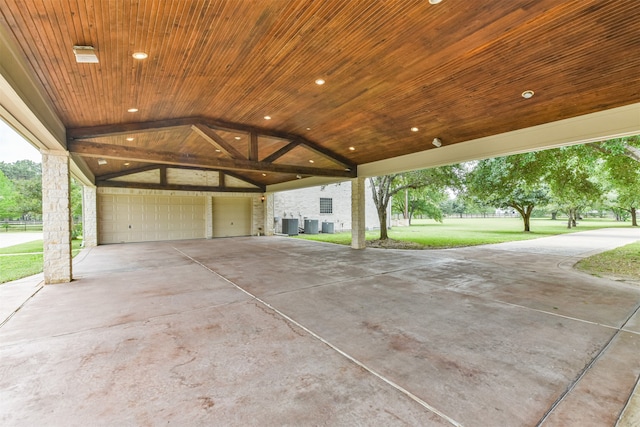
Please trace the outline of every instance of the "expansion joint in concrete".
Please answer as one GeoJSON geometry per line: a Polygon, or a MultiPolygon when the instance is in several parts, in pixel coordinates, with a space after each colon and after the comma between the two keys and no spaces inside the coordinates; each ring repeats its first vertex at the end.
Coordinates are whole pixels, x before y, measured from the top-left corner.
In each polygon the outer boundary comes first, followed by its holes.
{"type": "Polygon", "coordinates": [[[350,361],[368,372],[377,378],[419,404],[427,410],[440,417],[454,426],[458,427],[462,427],[462,424],[438,410],[408,390],[374,370],[357,359],[342,350],[319,335],[276,308],[267,302],[246,290],[234,282],[177,248],[172,248],[188,259],[212,273],[242,292],[261,305],[267,308],[285,320],[301,329],[314,338],[319,341],[350,361]]]}
{"type": "MultiPolygon", "coordinates": [[[[620,327],[616,328],[616,331],[605,344],[569,385],[565,391],[560,395],[547,411],[536,425],[536,427],[542,426],[552,413],[575,388],[580,381],[591,369],[607,350],[623,330],[628,323],[640,309],[640,304],[638,304],[623,323],[620,327]]],[[[626,405],[622,409],[618,417],[618,419],[623,415],[626,405]]],[[[632,394],[630,394],[627,404],[628,404],[630,398],[632,394]]]]}

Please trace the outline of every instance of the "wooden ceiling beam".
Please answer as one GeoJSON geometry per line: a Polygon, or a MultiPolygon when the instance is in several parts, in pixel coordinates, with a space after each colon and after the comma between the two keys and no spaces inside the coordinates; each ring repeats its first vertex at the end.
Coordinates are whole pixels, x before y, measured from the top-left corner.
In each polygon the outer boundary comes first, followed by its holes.
{"type": "Polygon", "coordinates": [[[264,158],[262,161],[267,163],[271,163],[290,151],[299,145],[300,143],[296,141],[293,141],[278,150],[270,155],[264,158]]]}
{"type": "Polygon", "coordinates": [[[239,159],[246,158],[246,156],[244,156],[216,132],[208,126],[199,123],[197,124],[191,125],[192,130],[198,134],[214,146],[230,157],[239,159]]]}
{"type": "Polygon", "coordinates": [[[157,152],[134,147],[96,143],[87,141],[69,140],[68,145],[69,151],[87,157],[109,158],[163,164],[214,168],[224,170],[230,170],[272,172],[301,175],[339,177],[352,178],[357,176],[354,169],[347,170],[343,169],[329,169],[278,164],[240,159],[228,159],[202,156],[185,153],[165,152],[157,152]]]}
{"type": "Polygon", "coordinates": [[[96,175],[96,181],[102,181],[120,177],[157,169],[161,166],[153,163],[153,165],[148,165],[137,168],[101,175],[96,175]]]}
{"type": "Polygon", "coordinates": [[[297,141],[303,146],[313,152],[327,159],[336,163],[344,168],[355,169],[356,165],[345,157],[340,155],[317,144],[310,141],[304,140],[297,141]]]}
{"type": "Polygon", "coordinates": [[[217,146],[231,157],[236,158],[246,158],[216,133],[214,129],[249,133],[251,137],[251,145],[258,142],[252,139],[259,136],[272,137],[291,141],[304,146],[310,150],[334,162],[343,168],[355,170],[356,164],[347,158],[321,146],[298,135],[248,126],[240,124],[208,119],[200,117],[189,117],[157,121],[128,123],[81,128],[71,128],[67,130],[67,137],[69,141],[91,138],[121,135],[138,132],[163,130],[169,128],[184,126],[188,126],[205,138],[211,143],[217,146]]]}
{"type": "Polygon", "coordinates": [[[171,169],[194,170],[203,171],[220,172],[221,179],[225,174],[252,185],[265,191],[265,185],[245,176],[242,174],[234,172],[228,170],[222,171],[220,169],[199,167],[175,165],[161,165],[155,164],[153,165],[149,165],[129,170],[96,176],[96,182],[100,182],[109,180],[138,173],[152,170],[165,168],[166,169],[171,169]]]}
{"type": "Polygon", "coordinates": [[[218,192],[230,192],[253,193],[261,193],[265,191],[264,188],[255,188],[233,187],[184,185],[182,184],[169,184],[145,183],[118,181],[99,181],[96,186],[103,187],[134,188],[143,189],[163,190],[182,191],[195,191],[218,192]]]}

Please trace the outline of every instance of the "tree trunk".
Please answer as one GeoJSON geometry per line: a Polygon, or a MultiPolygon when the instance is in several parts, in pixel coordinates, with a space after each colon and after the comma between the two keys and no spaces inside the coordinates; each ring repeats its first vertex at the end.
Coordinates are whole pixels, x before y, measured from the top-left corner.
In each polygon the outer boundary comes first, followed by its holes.
{"type": "Polygon", "coordinates": [[[572,209],[568,209],[568,213],[567,228],[570,229],[572,228],[572,219],[573,211],[572,209]]]}
{"type": "Polygon", "coordinates": [[[572,217],[572,223],[573,227],[575,227],[577,226],[577,222],[578,213],[577,209],[575,210],[574,211],[572,217]]]}
{"type": "Polygon", "coordinates": [[[523,216],[524,226],[524,232],[530,232],[530,213],[528,213],[523,216]]]}
{"type": "Polygon", "coordinates": [[[386,209],[382,208],[384,209],[377,209],[380,225],[380,240],[388,240],[387,219],[387,213],[386,209]]]}
{"type": "Polygon", "coordinates": [[[632,207],[630,210],[631,214],[632,224],[632,226],[638,226],[637,219],[637,212],[635,207],[632,207]]]}
{"type": "Polygon", "coordinates": [[[551,219],[553,220],[557,220],[557,211],[555,211],[551,213],[551,219]]]}

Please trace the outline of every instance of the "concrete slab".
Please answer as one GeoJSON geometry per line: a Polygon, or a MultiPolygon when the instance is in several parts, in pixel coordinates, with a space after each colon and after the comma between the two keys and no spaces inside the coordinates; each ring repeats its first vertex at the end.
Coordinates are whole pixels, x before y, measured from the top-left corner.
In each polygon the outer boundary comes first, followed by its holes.
{"type": "Polygon", "coordinates": [[[42,274],[32,276],[0,285],[0,325],[5,323],[8,319],[14,315],[16,311],[36,293],[42,288],[44,279],[42,274]]]}
{"type": "MultiPolygon", "coordinates": [[[[562,263],[576,254],[548,256],[520,246],[517,252],[494,248],[435,251],[352,250],[344,247],[286,238],[244,238],[104,246],[94,248],[74,265],[77,282],[45,287],[28,301],[0,330],[0,424],[9,425],[55,424],[194,425],[531,425],[589,425],[613,420],[621,414],[640,373],[638,319],[640,289],[568,270],[562,263]]],[[[628,410],[627,420],[634,420],[633,409],[628,410]]]]}
{"type": "Polygon", "coordinates": [[[638,357],[640,353],[640,335],[622,332],[614,337],[609,347],[604,350],[601,357],[594,360],[594,365],[587,370],[575,387],[550,413],[546,424],[554,426],[589,425],[614,426],[618,420],[630,394],[633,390],[640,372],[638,357]]]}

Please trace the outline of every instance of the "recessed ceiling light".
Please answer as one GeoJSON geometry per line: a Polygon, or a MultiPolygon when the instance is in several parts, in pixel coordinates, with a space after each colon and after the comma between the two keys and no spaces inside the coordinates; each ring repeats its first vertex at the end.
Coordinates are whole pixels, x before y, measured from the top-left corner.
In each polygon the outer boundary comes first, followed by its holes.
{"type": "Polygon", "coordinates": [[[268,175],[266,173],[262,173],[262,176],[265,177],[268,175]]]}
{"type": "Polygon", "coordinates": [[[138,111],[138,109],[136,108],[129,108],[127,111],[131,113],[139,112],[138,111]]]}
{"type": "Polygon", "coordinates": [[[124,165],[124,166],[128,166],[131,164],[129,162],[125,162],[124,165]]]}
{"type": "Polygon", "coordinates": [[[267,120],[271,120],[271,116],[267,116],[269,115],[263,117],[265,118],[263,119],[267,120]]]}
{"type": "Polygon", "coordinates": [[[320,78],[318,79],[316,79],[315,82],[317,85],[323,85],[325,84],[325,80],[320,78]]]}
{"type": "Polygon", "coordinates": [[[107,163],[108,162],[104,159],[101,158],[97,160],[99,166],[100,165],[106,165],[107,163]]]}
{"type": "Polygon", "coordinates": [[[234,139],[237,140],[241,140],[241,137],[239,136],[235,136],[234,139]]]}
{"type": "Polygon", "coordinates": [[[433,5],[438,4],[443,0],[429,0],[429,3],[433,5]]]}
{"type": "Polygon", "coordinates": [[[419,128],[415,127],[412,127],[411,130],[413,132],[418,132],[419,128]]]}
{"type": "Polygon", "coordinates": [[[442,141],[438,138],[437,137],[433,139],[432,144],[436,147],[441,147],[442,145],[442,141]]]}
{"type": "Polygon", "coordinates": [[[215,149],[215,152],[219,153],[222,151],[219,149],[215,149]]]}
{"type": "Polygon", "coordinates": [[[127,137],[126,140],[128,141],[132,141],[136,138],[131,137],[127,137]]]}
{"type": "Polygon", "coordinates": [[[534,95],[534,91],[530,90],[525,90],[521,95],[522,97],[526,99],[530,99],[534,95]]]}
{"type": "Polygon", "coordinates": [[[308,131],[312,129],[309,127],[306,128],[307,132],[308,131]]]}
{"type": "Polygon", "coordinates": [[[350,151],[355,151],[355,147],[352,146],[348,148],[350,151]]]}
{"type": "Polygon", "coordinates": [[[132,54],[132,57],[139,60],[146,59],[148,56],[148,54],[144,52],[136,52],[132,54]]]}
{"type": "Polygon", "coordinates": [[[314,163],[314,160],[311,160],[310,158],[309,163],[314,163]]]}

